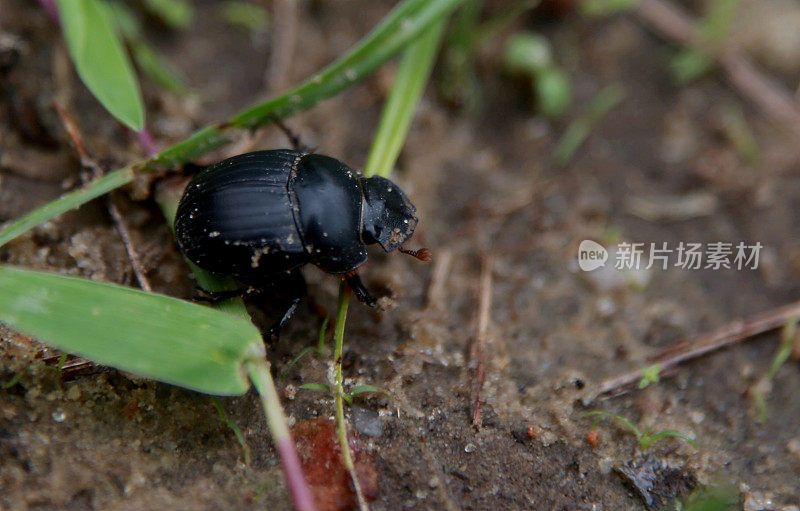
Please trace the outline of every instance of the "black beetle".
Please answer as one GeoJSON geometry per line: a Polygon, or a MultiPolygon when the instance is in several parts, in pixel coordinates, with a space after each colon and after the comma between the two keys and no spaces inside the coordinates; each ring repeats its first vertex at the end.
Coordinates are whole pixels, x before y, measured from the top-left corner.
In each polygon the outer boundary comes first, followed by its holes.
{"type": "MultiPolygon", "coordinates": [[[[288,310],[271,330],[275,336],[294,311],[299,301],[305,294],[305,282],[299,269],[308,262],[331,274],[342,275],[360,301],[374,307],[378,301],[364,286],[355,271],[368,260],[366,245],[378,243],[387,253],[397,249],[423,260],[429,260],[428,250],[407,251],[401,247],[412,235],[417,224],[416,209],[401,189],[391,181],[382,177],[365,177],[336,159],[302,150],[280,149],[253,152],[232,157],[207,167],[194,177],[183,193],[175,219],[175,236],[180,249],[188,259],[207,271],[231,275],[251,290],[269,288],[279,289],[287,299],[288,310]]],[[[212,301],[242,294],[244,290],[208,294],[212,301]]]]}

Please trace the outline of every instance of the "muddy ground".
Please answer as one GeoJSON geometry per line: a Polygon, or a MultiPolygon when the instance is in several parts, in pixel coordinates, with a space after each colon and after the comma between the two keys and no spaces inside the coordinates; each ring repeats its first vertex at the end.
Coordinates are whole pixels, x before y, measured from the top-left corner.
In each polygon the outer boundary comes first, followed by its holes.
{"type": "MultiPolygon", "coordinates": [[[[800,292],[798,140],[731,89],[719,73],[680,87],[669,77],[668,62],[676,48],[656,37],[628,13],[593,21],[574,13],[550,19],[537,12],[523,17],[478,54],[481,112],[471,116],[443,104],[432,85],[423,99],[394,175],[419,208],[420,224],[414,245],[432,247],[435,262],[425,265],[403,256],[374,254],[363,274],[371,287],[392,289],[397,308],[381,315],[353,303],[347,325],[345,365],[349,383],[385,387],[391,395],[360,395],[348,411],[377,473],[378,493],[372,509],[646,509],[645,499],[619,475],[622,465],[669,464],[655,473],[655,506],[690,487],[727,485],[737,508],[797,510],[800,505],[800,376],[795,359],[779,368],[767,397],[767,420],[761,424],[748,389],[767,371],[778,347],[779,333],[770,333],[688,363],[648,388],[583,406],[599,382],[648,365],[648,358],[676,342],[798,299],[800,292]],[[763,244],[758,270],[650,270],[633,282],[621,273],[588,274],[577,268],[577,246],[584,238],[606,243],[746,242],[763,244]],[[551,122],[537,116],[527,87],[500,72],[503,39],[520,28],[546,32],[572,79],[576,94],[571,114],[551,122]],[[626,98],[599,123],[571,162],[560,169],[551,156],[558,137],[603,86],[620,83],[626,98]],[[480,275],[488,255],[492,266],[490,318],[486,342],[483,428],[471,426],[471,399],[480,275]],[[653,430],[673,429],[696,439],[697,449],[674,438],[658,441],[643,455],[631,433],[608,419],[599,422],[596,447],[586,441],[592,421],[580,415],[590,409],[607,410],[653,430]],[[745,159],[725,129],[730,111],[741,111],[759,146],[758,158],[745,159]],[[707,206],[675,220],[676,198],[703,193],[707,206]]],[[[207,396],[100,368],[67,377],[45,363],[19,334],[1,330],[0,377],[4,383],[20,374],[19,382],[0,391],[0,509],[290,509],[290,502],[255,394],[220,400],[243,433],[252,455],[251,463],[207,396]]],[[[25,52],[1,86],[0,221],[15,218],[78,184],[79,165],[50,103],[55,96],[67,101],[92,153],[109,167],[143,157],[137,142],[95,103],[70,70],[57,31],[33,1],[0,0],[0,30],[20,39],[25,52]]],[[[145,82],[149,126],[161,146],[176,142],[206,123],[223,119],[269,93],[264,78],[270,67],[270,33],[255,36],[220,22],[213,2],[196,2],[199,15],[193,27],[178,33],[153,24],[146,35],[187,74],[196,93],[183,102],[145,82]]],[[[127,256],[102,202],[97,201],[46,224],[0,249],[2,262],[134,285],[127,256]]],[[[358,167],[363,165],[394,68],[388,65],[373,77],[290,121],[311,146],[358,167]]],[[[283,82],[296,83],[344,52],[386,13],[392,2],[309,2],[300,2],[295,53],[283,82]]],[[[800,10],[796,3],[743,1],[735,38],[769,76],[793,90],[799,81],[800,61],[775,33],[794,34],[800,10]]],[[[193,282],[153,201],[116,194],[155,289],[173,296],[191,297],[193,282]]],[[[306,357],[278,381],[287,414],[295,423],[332,415],[332,399],[299,385],[325,381],[330,354],[306,357]]],[[[297,353],[314,342],[322,319],[303,306],[270,355],[277,376],[297,353]]],[[[280,132],[268,128],[251,140],[221,149],[209,161],[249,149],[286,146],[280,132]]],[[[323,307],[334,310],[337,281],[309,268],[310,291],[323,307]]],[[[270,322],[257,299],[250,307],[263,326],[270,322]]],[[[488,2],[486,17],[502,8],[502,2],[488,2]]],[[[697,15],[701,6],[683,5],[697,15]]]]}

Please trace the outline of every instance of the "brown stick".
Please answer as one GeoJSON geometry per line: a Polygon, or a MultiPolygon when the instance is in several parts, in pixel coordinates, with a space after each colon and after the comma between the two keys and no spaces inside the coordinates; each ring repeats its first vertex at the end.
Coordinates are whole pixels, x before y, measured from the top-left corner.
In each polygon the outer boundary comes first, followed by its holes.
{"type": "MultiPolygon", "coordinates": [[[[107,202],[107,208],[123,243],[135,275],[142,289],[148,292],[152,292],[152,288],[147,278],[142,264],[130,236],[130,232],[118,208],[111,197],[107,202]]],[[[53,104],[65,130],[69,136],[75,149],[79,156],[82,167],[90,172],[95,179],[101,177],[104,173],[98,163],[89,155],[80,132],[76,124],[67,112],[57,100],[53,104]]]]}
{"type": "Polygon", "coordinates": [[[489,255],[483,258],[479,290],[479,300],[475,340],[472,350],[472,358],[474,369],[471,395],[472,409],[472,425],[479,429],[482,425],[483,388],[485,379],[485,348],[491,308],[492,274],[492,260],[489,255]]]}
{"type": "MultiPolygon", "coordinates": [[[[692,360],[709,353],[753,337],[757,335],[780,327],[789,321],[800,317],[800,301],[764,313],[753,317],[747,320],[736,320],[710,333],[697,338],[684,349],[673,355],[655,361],[653,365],[660,365],[659,375],[663,375],[666,371],[675,367],[682,363],[692,360]]],[[[587,405],[604,395],[619,391],[640,381],[646,368],[644,368],[602,382],[583,402],[587,405]]]]}
{"type": "MultiPolygon", "coordinates": [[[[708,56],[715,59],[733,87],[743,96],[747,98],[760,108],[767,118],[779,121],[800,136],[800,105],[794,99],[791,93],[763,74],[745,57],[735,47],[728,47],[714,55],[714,51],[707,52],[708,56]]],[[[639,18],[654,31],[665,38],[685,46],[701,46],[703,42],[697,40],[697,32],[693,19],[668,0],[641,0],[635,12],[639,18]]]]}

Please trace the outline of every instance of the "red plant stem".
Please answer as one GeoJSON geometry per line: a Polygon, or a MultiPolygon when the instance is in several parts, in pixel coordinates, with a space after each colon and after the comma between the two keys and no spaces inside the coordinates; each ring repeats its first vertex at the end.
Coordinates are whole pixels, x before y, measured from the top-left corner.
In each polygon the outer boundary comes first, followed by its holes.
{"type": "Polygon", "coordinates": [[[135,132],[138,141],[144,150],[146,157],[149,158],[153,157],[159,153],[159,149],[157,145],[152,136],[146,128],[144,128],[138,132],[135,132]]]}
{"type": "Polygon", "coordinates": [[[314,504],[313,497],[306,483],[304,474],[298,453],[295,447],[294,440],[290,437],[279,439],[274,444],[278,453],[285,476],[286,481],[290,491],[295,508],[299,511],[312,511],[316,509],[314,504]]]}

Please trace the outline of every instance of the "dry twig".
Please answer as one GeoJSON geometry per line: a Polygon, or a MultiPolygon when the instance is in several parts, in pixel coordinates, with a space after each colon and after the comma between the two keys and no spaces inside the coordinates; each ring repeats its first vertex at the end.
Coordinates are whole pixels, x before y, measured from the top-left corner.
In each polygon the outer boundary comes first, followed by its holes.
{"type": "MultiPolygon", "coordinates": [[[[654,364],[659,365],[659,375],[681,364],[717,350],[748,339],[760,334],[780,327],[789,321],[800,317],[800,301],[769,311],[746,320],[736,320],[710,333],[697,338],[689,343],[680,343],[681,346],[689,346],[672,355],[655,360],[654,364]]],[[[642,380],[644,368],[605,381],[595,388],[589,396],[583,400],[584,404],[588,404],[607,394],[616,394],[623,393],[625,389],[642,380]]]]}
{"type": "Polygon", "coordinates": [[[491,305],[492,279],[492,260],[490,256],[486,256],[483,260],[479,289],[479,300],[475,341],[471,351],[472,364],[474,369],[473,373],[471,397],[472,409],[472,425],[479,429],[482,424],[483,389],[485,378],[485,350],[491,305]]]}
{"type": "MultiPolygon", "coordinates": [[[[152,288],[146,277],[145,271],[130,236],[130,232],[112,196],[107,201],[107,207],[125,248],[135,275],[142,289],[148,292],[152,292],[152,288]]],[[[79,156],[82,167],[90,172],[92,178],[96,179],[102,176],[104,172],[97,162],[89,155],[80,132],[75,122],[58,101],[54,101],[54,106],[65,130],[69,136],[75,149],[79,156]]]]}

